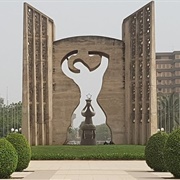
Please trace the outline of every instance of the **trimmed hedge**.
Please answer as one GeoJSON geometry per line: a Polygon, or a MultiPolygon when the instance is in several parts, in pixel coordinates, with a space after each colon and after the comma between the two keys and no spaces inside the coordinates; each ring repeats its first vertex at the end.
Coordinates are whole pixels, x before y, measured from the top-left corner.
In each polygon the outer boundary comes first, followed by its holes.
{"type": "Polygon", "coordinates": [[[162,172],[167,171],[167,168],[165,163],[164,154],[164,150],[166,142],[168,138],[168,134],[160,131],[150,137],[145,148],[145,159],[148,166],[155,171],[162,172]]]}
{"type": "Polygon", "coordinates": [[[176,129],[178,130],[174,130],[169,136],[167,142],[165,146],[165,151],[164,153],[166,158],[165,159],[166,164],[169,171],[170,172],[174,175],[175,178],[180,178],[180,129],[176,129]]]}
{"type": "Polygon", "coordinates": [[[116,153],[106,154],[82,154],[82,155],[78,157],[72,156],[74,155],[64,154],[57,154],[55,155],[51,153],[46,153],[48,154],[33,154],[32,159],[35,160],[144,160],[144,154],[136,154],[126,153],[120,154],[116,153]]]}
{"type": "Polygon", "coordinates": [[[16,149],[18,156],[18,162],[17,166],[16,171],[22,171],[22,170],[27,168],[29,164],[31,157],[31,149],[29,144],[24,135],[17,133],[13,133],[9,134],[6,138],[14,147],[16,149]]]}
{"type": "Polygon", "coordinates": [[[3,138],[1,139],[0,140],[0,179],[2,178],[6,179],[4,178],[10,178],[10,176],[15,170],[17,166],[18,160],[18,156],[16,151],[12,144],[4,138],[3,138]]]}

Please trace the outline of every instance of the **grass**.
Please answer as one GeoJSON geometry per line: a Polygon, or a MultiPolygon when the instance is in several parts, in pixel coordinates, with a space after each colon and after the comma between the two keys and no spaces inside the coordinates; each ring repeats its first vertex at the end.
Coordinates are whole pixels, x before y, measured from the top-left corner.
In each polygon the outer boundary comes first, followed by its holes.
{"type": "Polygon", "coordinates": [[[74,145],[76,146],[70,145],[64,145],[62,146],[32,146],[32,160],[144,160],[144,152],[145,146],[137,145],[104,145],[90,146],[86,146],[74,145]]]}

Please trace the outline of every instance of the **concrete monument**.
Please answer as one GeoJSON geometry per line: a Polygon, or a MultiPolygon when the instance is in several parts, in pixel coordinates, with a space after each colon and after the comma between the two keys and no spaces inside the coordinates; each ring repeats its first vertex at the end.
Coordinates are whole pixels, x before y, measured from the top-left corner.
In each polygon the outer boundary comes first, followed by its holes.
{"type": "Polygon", "coordinates": [[[122,25],[122,40],[99,36],[80,36],[57,40],[55,42],[54,31],[54,24],[53,20],[25,2],[24,7],[24,30],[23,53],[23,118],[22,131],[32,145],[41,145],[62,144],[66,141],[68,128],[71,122],[71,117],[75,108],[79,105],[80,93],[78,85],[70,78],[65,75],[61,68],[66,60],[70,72],[78,74],[79,70],[73,65],[79,61],[91,71],[97,69],[102,63],[104,56],[108,61],[108,66],[104,74],[100,93],[97,99],[106,116],[106,123],[111,130],[112,136],[112,141],[116,144],[145,144],[148,139],[157,129],[156,84],[155,50],[154,19],[154,2],[151,2],[146,5],[125,19],[122,25]]]}

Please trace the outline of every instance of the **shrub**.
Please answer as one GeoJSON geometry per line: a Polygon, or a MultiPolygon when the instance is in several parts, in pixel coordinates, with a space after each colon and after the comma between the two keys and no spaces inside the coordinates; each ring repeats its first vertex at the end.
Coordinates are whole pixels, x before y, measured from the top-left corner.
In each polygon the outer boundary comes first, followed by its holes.
{"type": "Polygon", "coordinates": [[[162,171],[167,171],[167,170],[164,158],[164,150],[165,144],[168,138],[168,134],[160,131],[150,137],[145,148],[145,158],[147,165],[155,171],[164,172],[162,171]]]}
{"type": "Polygon", "coordinates": [[[15,170],[17,166],[18,160],[18,156],[16,151],[12,144],[9,142],[4,138],[0,139],[0,179],[3,178],[10,178],[10,176],[15,170]]]}
{"type": "Polygon", "coordinates": [[[165,146],[165,151],[164,153],[166,158],[165,159],[166,164],[169,171],[170,172],[174,175],[175,178],[180,178],[180,129],[176,129],[178,130],[174,130],[169,136],[167,142],[165,146]]]}
{"type": "Polygon", "coordinates": [[[9,134],[6,138],[11,144],[12,142],[12,144],[16,150],[18,155],[18,162],[17,166],[16,171],[21,171],[26,168],[28,167],[31,157],[31,150],[30,146],[27,141],[25,137],[24,136],[24,135],[17,133],[13,133],[9,134]]]}

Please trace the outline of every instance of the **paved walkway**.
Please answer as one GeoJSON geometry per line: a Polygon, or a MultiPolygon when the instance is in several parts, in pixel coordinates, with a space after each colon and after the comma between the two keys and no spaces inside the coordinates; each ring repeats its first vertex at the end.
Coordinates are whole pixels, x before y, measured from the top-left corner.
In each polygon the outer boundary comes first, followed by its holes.
{"type": "Polygon", "coordinates": [[[165,179],[167,180],[173,177],[170,173],[166,172],[162,173],[154,172],[146,165],[145,161],[77,161],[31,161],[29,167],[23,172],[17,172],[13,173],[11,180],[27,179],[32,180],[42,180],[40,179],[49,180],[152,180],[165,179]]]}

